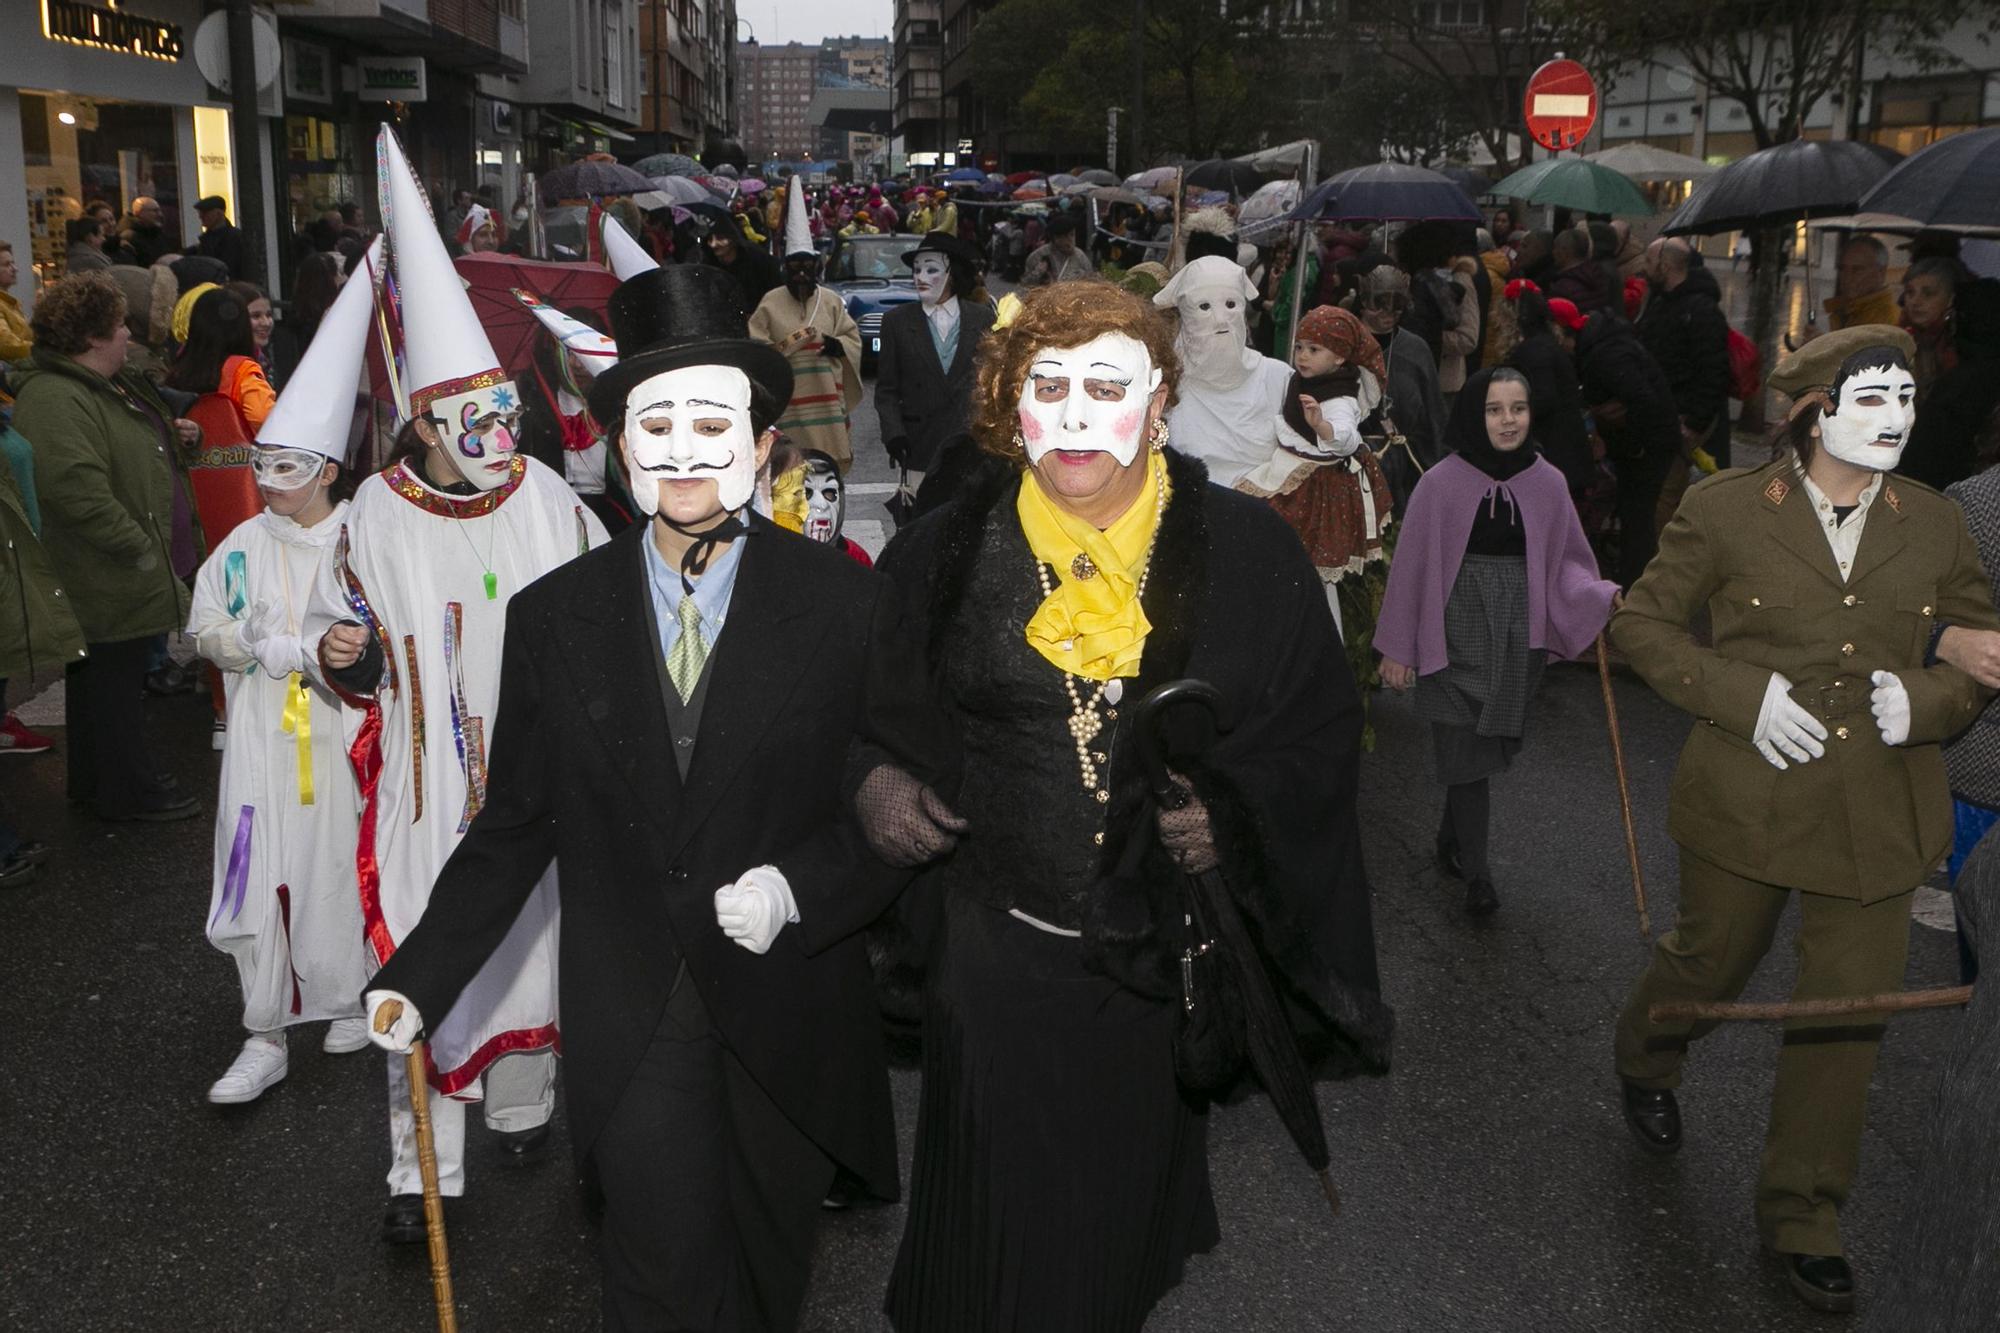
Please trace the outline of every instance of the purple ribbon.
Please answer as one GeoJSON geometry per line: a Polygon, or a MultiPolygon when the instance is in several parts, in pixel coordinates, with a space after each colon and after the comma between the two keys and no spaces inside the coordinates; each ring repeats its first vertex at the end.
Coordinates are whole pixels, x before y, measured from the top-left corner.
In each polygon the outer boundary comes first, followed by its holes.
{"type": "Polygon", "coordinates": [[[222,890],[210,924],[211,929],[220,918],[223,908],[233,897],[234,904],[230,912],[232,922],[237,919],[244,904],[249,872],[249,858],[254,811],[253,806],[245,805],[241,808],[222,890]]]}

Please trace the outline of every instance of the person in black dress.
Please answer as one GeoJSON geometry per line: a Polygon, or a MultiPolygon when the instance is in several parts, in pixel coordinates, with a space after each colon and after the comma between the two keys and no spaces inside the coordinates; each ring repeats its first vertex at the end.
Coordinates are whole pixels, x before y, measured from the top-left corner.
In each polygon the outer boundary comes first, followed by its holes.
{"type": "Polygon", "coordinates": [[[1172,336],[1152,307],[1111,284],[1071,283],[1035,290],[981,348],[974,395],[974,439],[1010,464],[899,534],[881,559],[927,649],[931,684],[963,751],[955,792],[872,773],[859,798],[865,826],[883,853],[949,851],[903,899],[901,923],[928,964],[923,1003],[923,1088],[907,1221],[885,1308],[898,1331],[1137,1330],[1192,1256],[1220,1241],[1208,1174],[1204,1104],[1177,1080],[1174,1044],[1182,1005],[1182,871],[1220,870],[1266,944],[1306,1036],[1344,1068],[1385,1069],[1394,1016],[1381,1002],[1354,800],[1360,727],[1359,698],[1311,563],[1290,528],[1262,502],[1210,485],[1199,461],[1168,447],[1163,417],[1178,375],[1172,336]],[[1147,790],[1135,706],[1156,685],[1189,676],[1221,691],[1226,732],[1208,748],[1169,751],[1194,803],[1164,815],[1147,790]]]}

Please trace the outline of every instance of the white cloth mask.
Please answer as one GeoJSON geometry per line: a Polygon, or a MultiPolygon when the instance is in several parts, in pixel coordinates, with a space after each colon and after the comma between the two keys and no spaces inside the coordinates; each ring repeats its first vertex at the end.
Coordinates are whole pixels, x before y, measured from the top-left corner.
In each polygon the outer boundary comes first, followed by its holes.
{"type": "Polygon", "coordinates": [[[943,256],[931,253],[921,253],[913,258],[912,269],[913,281],[922,304],[933,307],[941,303],[949,297],[949,263],[943,256]]]}
{"type": "Polygon", "coordinates": [[[437,399],[423,413],[434,421],[443,445],[453,452],[456,466],[466,481],[481,491],[495,490],[510,478],[521,409],[521,398],[512,380],[437,399]]]}
{"type": "Polygon", "coordinates": [[[738,368],[716,365],[696,365],[663,372],[641,381],[627,393],[622,446],[632,482],[633,497],[649,517],[659,512],[659,485],[675,480],[715,479],[721,508],[734,512],[750,501],[756,484],[755,436],[750,419],[751,386],[748,376],[738,368]]]}
{"type": "Polygon", "coordinates": [[[1145,344],[1127,335],[1106,333],[1076,348],[1042,350],[1032,359],[1020,393],[1018,416],[1025,452],[1032,465],[1052,450],[1106,452],[1122,466],[1129,466],[1141,448],[1150,400],[1162,382],[1162,372],[1153,365],[1145,344]]]}
{"type": "Polygon", "coordinates": [[[1240,385],[1255,369],[1259,358],[1247,347],[1247,314],[1256,288],[1237,264],[1221,256],[1205,256],[1186,265],[1154,299],[1156,305],[1172,304],[1179,316],[1179,328],[1176,347],[1183,365],[1183,378],[1189,386],[1228,389],[1240,385]]]}
{"type": "Polygon", "coordinates": [[[258,445],[252,448],[250,463],[256,485],[265,489],[288,492],[303,489],[316,483],[329,459],[313,451],[294,448],[258,445]]]}
{"type": "Polygon", "coordinates": [[[1885,364],[1857,369],[1843,381],[1835,410],[1822,414],[1819,424],[1821,444],[1830,455],[1852,465],[1874,471],[1891,471],[1897,466],[1914,424],[1914,377],[1909,370],[1885,364]]]}

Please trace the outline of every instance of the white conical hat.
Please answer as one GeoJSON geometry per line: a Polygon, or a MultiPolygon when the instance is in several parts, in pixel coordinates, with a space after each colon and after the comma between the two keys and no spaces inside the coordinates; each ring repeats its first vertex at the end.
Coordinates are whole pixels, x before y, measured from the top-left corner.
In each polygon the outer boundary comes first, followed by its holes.
{"type": "Polygon", "coordinates": [[[609,213],[600,216],[603,249],[608,265],[621,282],[628,281],[642,273],[658,268],[658,264],[609,213]]]}
{"type": "Polygon", "coordinates": [[[524,307],[550,332],[567,351],[584,362],[595,376],[618,362],[617,345],[611,337],[559,310],[546,304],[530,292],[515,287],[511,294],[524,307]]]}
{"type": "Polygon", "coordinates": [[[257,432],[256,441],[261,444],[308,450],[337,462],[346,461],[355,400],[366,352],[368,331],[375,312],[375,280],[380,272],[383,238],[378,235],[369,246],[365,259],[337,294],[276,403],[257,432]]]}
{"type": "Polygon", "coordinates": [[[511,377],[502,369],[434,223],[426,197],[415,178],[393,130],[384,123],[377,138],[378,178],[384,222],[393,261],[403,324],[403,346],[410,412],[421,415],[432,401],[499,384],[511,377]]]}
{"type": "Polygon", "coordinates": [[[805,192],[800,176],[794,174],[787,191],[783,246],[783,254],[787,257],[797,254],[817,255],[817,251],[813,243],[806,209],[805,192]]]}

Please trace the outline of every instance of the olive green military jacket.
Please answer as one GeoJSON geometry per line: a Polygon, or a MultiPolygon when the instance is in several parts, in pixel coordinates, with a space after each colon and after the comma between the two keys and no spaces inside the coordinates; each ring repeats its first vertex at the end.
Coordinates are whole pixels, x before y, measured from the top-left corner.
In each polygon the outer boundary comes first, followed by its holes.
{"type": "Polygon", "coordinates": [[[1958,507],[1936,492],[1900,476],[1888,476],[1870,507],[1849,578],[1843,581],[1809,494],[1788,458],[1758,469],[1726,471],[1690,490],[1662,537],[1659,552],[1611,621],[1612,638],[1641,676],[1663,697],[1697,717],[1672,786],[1668,831],[1682,847],[1748,879],[1868,903],[1907,892],[1928,877],[1950,846],[1954,822],[1940,744],[1973,722],[1989,693],[1954,666],[1925,664],[1934,624],[2000,630],[1989,585],[1958,507]],[[1779,771],[1752,744],[1769,677],[1775,671],[1792,682],[1791,697],[1826,725],[1825,757],[1779,771]],[[1906,745],[1886,746],[1872,716],[1870,674],[1878,669],[1896,673],[1910,695],[1911,731],[1906,745]],[[1688,631],[1689,618],[1704,604],[1711,611],[1713,647],[1702,647],[1688,631]]]}

